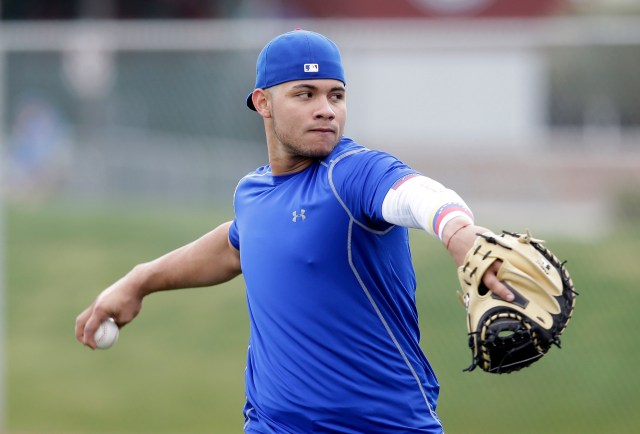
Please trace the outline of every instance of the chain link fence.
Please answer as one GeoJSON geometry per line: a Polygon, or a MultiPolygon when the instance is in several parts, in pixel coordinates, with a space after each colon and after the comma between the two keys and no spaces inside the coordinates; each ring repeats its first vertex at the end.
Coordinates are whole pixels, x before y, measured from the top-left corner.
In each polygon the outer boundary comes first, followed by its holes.
{"type": "Polygon", "coordinates": [[[248,171],[267,162],[261,119],[243,105],[254,83],[255,57],[266,41],[278,34],[298,26],[327,33],[341,47],[347,71],[349,102],[347,134],[369,147],[391,151],[427,174],[461,192],[484,221],[500,223],[501,218],[523,225],[536,209],[540,226],[567,231],[591,232],[609,218],[610,202],[622,191],[625,199],[640,181],[640,105],[637,72],[640,62],[640,20],[627,17],[451,22],[408,20],[306,21],[256,20],[179,22],[128,22],[6,23],[0,29],[0,55],[4,56],[3,129],[5,174],[1,182],[9,197],[19,200],[125,201],[230,204],[235,183],[248,171]],[[567,217],[552,218],[548,208],[586,215],[581,226],[563,224],[567,217]],[[504,183],[505,176],[520,183],[504,183]]]}

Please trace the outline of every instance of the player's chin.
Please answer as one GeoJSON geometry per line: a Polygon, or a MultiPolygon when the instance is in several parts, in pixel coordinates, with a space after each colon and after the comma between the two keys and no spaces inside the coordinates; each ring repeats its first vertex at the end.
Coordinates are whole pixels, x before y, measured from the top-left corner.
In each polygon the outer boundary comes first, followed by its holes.
{"type": "Polygon", "coordinates": [[[330,154],[337,145],[339,141],[339,138],[336,133],[323,133],[321,134],[311,134],[311,138],[308,142],[307,150],[311,156],[318,158],[326,157],[330,154]]]}

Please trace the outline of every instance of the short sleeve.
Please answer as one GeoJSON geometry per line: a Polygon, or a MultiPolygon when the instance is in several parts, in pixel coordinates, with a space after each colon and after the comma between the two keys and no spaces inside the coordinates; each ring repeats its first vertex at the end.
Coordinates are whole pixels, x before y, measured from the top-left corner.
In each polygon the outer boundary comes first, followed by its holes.
{"type": "Polygon", "coordinates": [[[234,219],[230,227],[229,228],[229,240],[232,245],[238,250],[240,250],[240,246],[239,233],[236,219],[234,219]]]}
{"type": "Polygon", "coordinates": [[[418,172],[391,155],[384,152],[367,149],[352,155],[337,163],[333,173],[334,183],[339,194],[355,219],[366,225],[376,229],[385,229],[391,226],[382,216],[382,204],[386,195],[395,183],[403,178],[418,172]]]}

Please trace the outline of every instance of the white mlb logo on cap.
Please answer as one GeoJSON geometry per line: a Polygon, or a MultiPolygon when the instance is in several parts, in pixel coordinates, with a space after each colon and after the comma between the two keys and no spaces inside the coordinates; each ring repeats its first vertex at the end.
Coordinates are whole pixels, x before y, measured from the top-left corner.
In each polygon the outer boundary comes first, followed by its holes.
{"type": "Polygon", "coordinates": [[[319,70],[319,65],[317,64],[304,64],[304,71],[307,72],[318,72],[319,70]]]}

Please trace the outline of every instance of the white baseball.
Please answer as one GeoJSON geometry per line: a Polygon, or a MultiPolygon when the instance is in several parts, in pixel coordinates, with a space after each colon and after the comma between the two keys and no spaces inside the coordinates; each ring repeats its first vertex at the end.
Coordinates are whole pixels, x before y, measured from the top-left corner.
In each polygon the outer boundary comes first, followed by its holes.
{"type": "Polygon", "coordinates": [[[116,343],[119,336],[119,329],[115,322],[113,318],[110,318],[101,323],[94,335],[95,342],[98,349],[107,349],[116,343]]]}

